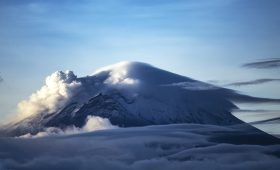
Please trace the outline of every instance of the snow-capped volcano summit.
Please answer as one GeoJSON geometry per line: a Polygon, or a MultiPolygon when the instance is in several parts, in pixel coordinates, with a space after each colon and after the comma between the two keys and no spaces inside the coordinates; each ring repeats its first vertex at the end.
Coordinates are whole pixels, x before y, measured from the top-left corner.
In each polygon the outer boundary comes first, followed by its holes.
{"type": "Polygon", "coordinates": [[[89,76],[79,78],[71,71],[64,72],[60,71],[54,73],[46,78],[46,84],[39,90],[31,95],[29,99],[19,103],[19,121],[10,124],[5,128],[4,133],[8,135],[22,135],[28,133],[34,134],[48,127],[66,128],[70,126],[83,127],[86,123],[88,116],[97,116],[109,120],[111,124],[124,127],[165,124],[178,123],[193,123],[223,125],[229,125],[241,123],[241,121],[232,115],[231,111],[237,108],[231,101],[231,99],[245,100],[250,97],[238,94],[231,90],[219,87],[159,69],[148,64],[137,62],[122,62],[117,64],[109,66],[99,69],[89,76]]]}

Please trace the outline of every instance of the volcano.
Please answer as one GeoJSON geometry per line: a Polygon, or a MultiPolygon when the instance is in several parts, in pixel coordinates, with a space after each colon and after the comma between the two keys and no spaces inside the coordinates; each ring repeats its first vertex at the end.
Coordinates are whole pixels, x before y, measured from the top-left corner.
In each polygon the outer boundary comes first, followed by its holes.
{"type": "Polygon", "coordinates": [[[94,116],[103,118],[109,120],[111,124],[121,127],[130,127],[152,125],[158,125],[182,123],[188,123],[218,125],[226,126],[244,123],[231,114],[232,110],[237,109],[237,106],[232,102],[233,100],[265,102],[270,99],[261,99],[239,94],[232,90],[220,87],[166,71],[144,63],[138,62],[122,62],[99,69],[91,75],[78,78],[71,70],[66,72],[58,71],[47,77],[46,84],[38,91],[31,95],[29,99],[19,103],[20,119],[7,125],[2,129],[1,133],[8,136],[20,136],[28,133],[35,134],[49,127],[55,127],[63,129],[70,126],[81,127],[85,125],[88,116],[94,116]]]}

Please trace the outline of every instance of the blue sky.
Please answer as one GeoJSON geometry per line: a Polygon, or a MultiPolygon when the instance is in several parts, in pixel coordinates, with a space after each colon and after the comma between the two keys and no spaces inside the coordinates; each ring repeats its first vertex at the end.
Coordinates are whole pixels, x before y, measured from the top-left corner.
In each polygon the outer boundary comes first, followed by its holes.
{"type": "MultiPolygon", "coordinates": [[[[125,60],[146,62],[167,70],[203,81],[218,80],[218,84],[225,84],[237,81],[245,81],[263,78],[279,78],[279,68],[271,69],[250,69],[240,67],[245,63],[257,61],[261,59],[280,58],[280,9],[279,11],[280,1],[276,0],[146,0],[82,0],[78,1],[70,0],[57,1],[53,0],[44,1],[40,0],[0,0],[0,76],[4,79],[0,83],[0,115],[4,117],[16,111],[16,104],[27,97],[42,86],[46,76],[57,70],[72,70],[79,76],[84,76],[93,73],[95,69],[110,64],[125,60]]],[[[279,82],[251,86],[231,88],[253,95],[265,97],[280,98],[279,82]]]]}

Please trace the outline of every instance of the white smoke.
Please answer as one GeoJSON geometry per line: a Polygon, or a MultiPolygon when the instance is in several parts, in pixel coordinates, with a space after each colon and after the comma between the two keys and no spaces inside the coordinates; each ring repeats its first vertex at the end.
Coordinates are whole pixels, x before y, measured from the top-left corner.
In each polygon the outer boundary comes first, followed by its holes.
{"type": "Polygon", "coordinates": [[[140,82],[139,81],[138,79],[135,79],[129,76],[129,72],[131,72],[132,71],[130,67],[132,67],[132,63],[130,62],[122,62],[99,69],[92,75],[96,75],[102,72],[109,72],[109,77],[103,82],[106,84],[118,87],[122,86],[131,85],[136,85],[140,82]]]}
{"type": "Polygon", "coordinates": [[[29,133],[24,135],[20,136],[20,138],[35,138],[49,136],[64,135],[68,135],[82,133],[90,132],[99,130],[112,129],[117,128],[117,126],[113,126],[107,118],[103,118],[96,116],[88,116],[85,125],[81,128],[73,126],[68,127],[64,129],[62,129],[54,127],[45,128],[44,131],[38,132],[37,134],[33,135],[29,133]]]}
{"type": "Polygon", "coordinates": [[[104,118],[103,118],[96,116],[89,116],[88,115],[86,124],[82,127],[81,131],[86,132],[94,131],[98,130],[109,129],[115,128],[118,126],[113,126],[109,120],[110,119],[104,118]]]}
{"type": "Polygon", "coordinates": [[[109,78],[105,81],[106,84],[119,85],[133,85],[138,83],[139,81],[139,80],[131,78],[129,78],[127,74],[127,70],[123,69],[117,69],[112,71],[111,70],[109,78]]]}
{"type": "Polygon", "coordinates": [[[77,78],[72,71],[68,71],[64,72],[60,71],[57,71],[51,75],[46,78],[46,84],[39,90],[31,95],[28,100],[21,101],[18,105],[18,109],[19,113],[18,118],[21,119],[25,118],[31,115],[37,114],[43,112],[47,113],[51,113],[56,111],[61,108],[64,104],[68,102],[69,100],[77,91],[76,89],[81,85],[81,83],[77,81],[77,78]]]}
{"type": "MultiPolygon", "coordinates": [[[[31,95],[27,100],[21,101],[18,105],[18,111],[19,113],[16,120],[21,120],[30,116],[35,115],[41,113],[45,114],[57,112],[58,110],[63,108],[71,99],[74,96],[80,92],[84,92],[81,82],[78,80],[76,75],[71,71],[61,72],[63,71],[57,71],[46,78],[45,85],[39,90],[31,95]]],[[[130,78],[127,71],[128,63],[119,66],[113,69],[109,70],[103,70],[98,72],[109,71],[109,74],[107,78],[103,83],[110,87],[118,88],[119,89],[123,88],[127,89],[129,87],[135,87],[140,82],[136,79],[130,78]]],[[[93,87],[95,82],[93,82],[92,85],[93,87]]]]}

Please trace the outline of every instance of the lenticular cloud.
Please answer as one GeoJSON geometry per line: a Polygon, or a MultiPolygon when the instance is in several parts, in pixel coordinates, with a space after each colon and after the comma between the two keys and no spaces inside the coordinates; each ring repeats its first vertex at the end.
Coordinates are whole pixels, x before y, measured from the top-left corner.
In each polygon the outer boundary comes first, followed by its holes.
{"type": "Polygon", "coordinates": [[[77,93],[77,88],[81,86],[81,83],[77,81],[77,76],[71,71],[61,72],[63,71],[57,71],[51,75],[46,78],[46,81],[44,86],[39,90],[31,95],[28,100],[25,100],[19,103],[18,106],[19,115],[19,119],[22,119],[35,114],[43,112],[47,113],[51,113],[56,111],[69,101],[70,98],[76,93],[77,93]]]}

